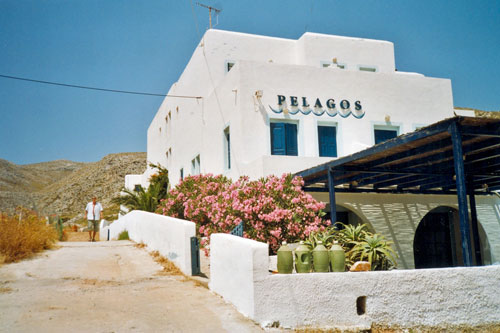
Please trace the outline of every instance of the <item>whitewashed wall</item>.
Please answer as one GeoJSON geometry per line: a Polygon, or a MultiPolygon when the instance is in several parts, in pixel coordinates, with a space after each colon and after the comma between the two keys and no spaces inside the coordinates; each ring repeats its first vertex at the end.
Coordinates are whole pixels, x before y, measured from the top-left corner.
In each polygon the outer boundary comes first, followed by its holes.
{"type": "Polygon", "coordinates": [[[157,251],[178,266],[181,271],[187,275],[192,275],[190,238],[196,235],[195,223],[188,221],[161,215],[137,210],[129,213],[114,222],[107,227],[110,229],[110,239],[117,239],[119,234],[123,231],[127,229],[130,239],[138,243],[145,243],[149,251],[157,251]]]}
{"type": "Polygon", "coordinates": [[[211,236],[210,271],[210,281],[209,285],[210,289],[221,295],[227,300],[235,305],[241,313],[252,318],[255,316],[254,284],[254,280],[264,278],[267,274],[268,264],[268,245],[251,240],[226,234],[214,234],[211,236]],[[224,246],[229,244],[229,248],[224,246]]]}
{"type": "Polygon", "coordinates": [[[301,327],[305,326],[359,329],[367,329],[373,324],[399,328],[424,327],[434,327],[449,328],[460,325],[471,326],[494,324],[500,325],[500,299],[497,295],[500,282],[500,266],[414,270],[399,270],[380,272],[338,273],[319,273],[280,275],[272,275],[268,273],[267,245],[235,236],[215,234],[211,239],[211,274],[210,289],[234,304],[240,312],[255,320],[263,326],[269,326],[277,322],[283,327],[301,327]],[[366,297],[365,314],[358,315],[356,301],[362,296],[366,297]]]}
{"type": "Polygon", "coordinates": [[[199,153],[202,173],[224,174],[234,179],[244,174],[256,178],[272,174],[299,171],[295,165],[305,168],[316,165],[328,159],[318,157],[317,125],[336,124],[339,156],[347,155],[373,145],[373,125],[400,126],[400,134],[412,131],[417,127],[453,116],[453,105],[450,80],[427,78],[420,74],[395,72],[393,43],[385,41],[306,33],[299,40],[294,40],[213,30],[206,32],[177,82],[170,88],[169,95],[199,96],[203,99],[165,98],[148,129],[148,161],[161,164],[169,170],[172,185],[179,183],[181,167],[185,176],[191,174],[191,162],[199,153]],[[342,99],[361,101],[366,114],[362,119],[310,115],[279,115],[272,112],[268,106],[277,107],[277,94],[288,96],[306,97],[312,105],[317,97],[324,102],[333,97],[338,105],[342,99]],[[275,118],[299,122],[298,140],[299,150],[298,163],[284,163],[280,156],[271,156],[269,122],[275,118]],[[225,169],[223,131],[230,126],[232,170],[225,169]],[[334,68],[322,68],[322,62],[336,58],[348,66],[345,70],[334,68]],[[373,73],[359,71],[358,65],[373,65],[379,72],[373,73]],[[226,72],[226,61],[236,62],[230,72],[226,72]],[[263,97],[257,100],[254,93],[259,90],[263,92],[263,97]]]}

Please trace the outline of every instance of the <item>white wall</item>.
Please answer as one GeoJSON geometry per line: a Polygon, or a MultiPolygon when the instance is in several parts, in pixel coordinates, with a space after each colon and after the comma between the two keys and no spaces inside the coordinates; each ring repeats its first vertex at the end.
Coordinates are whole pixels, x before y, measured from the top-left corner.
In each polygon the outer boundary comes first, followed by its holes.
{"type": "Polygon", "coordinates": [[[438,327],[450,329],[459,325],[472,326],[495,323],[500,325],[500,299],[497,294],[500,283],[500,266],[415,270],[399,270],[380,272],[291,274],[289,275],[269,274],[267,270],[268,256],[266,250],[268,245],[230,235],[213,234],[211,240],[211,281],[209,287],[236,306],[238,310],[265,326],[278,322],[283,327],[300,327],[305,326],[368,329],[372,324],[400,328],[425,327],[438,327]],[[366,312],[362,315],[357,314],[356,299],[361,296],[366,296],[366,312]]]}
{"type": "Polygon", "coordinates": [[[269,122],[273,119],[285,119],[299,121],[299,157],[307,168],[318,164],[317,124],[337,124],[338,156],[347,155],[373,145],[373,125],[400,125],[400,134],[412,131],[417,127],[454,115],[450,80],[428,78],[414,74],[395,72],[394,48],[391,42],[309,33],[296,40],[253,35],[211,29],[206,32],[193,54],[179,80],[171,87],[169,94],[203,97],[199,99],[165,98],[148,130],[148,161],[161,164],[169,170],[172,185],[179,183],[181,167],[185,176],[191,174],[191,160],[201,154],[201,173],[225,174],[234,179],[242,175],[259,177],[274,173],[290,172],[291,169],[278,163],[267,169],[261,159],[271,155],[269,122]],[[274,114],[268,106],[276,107],[278,94],[288,96],[307,97],[311,104],[318,96],[324,102],[329,98],[334,98],[338,104],[343,98],[352,102],[360,100],[367,115],[362,119],[308,115],[286,116],[274,114]],[[224,169],[223,129],[230,126],[231,138],[232,170],[224,169]],[[347,69],[322,68],[321,62],[334,58],[348,65],[347,69]],[[374,65],[378,73],[359,72],[357,65],[374,65]],[[234,61],[235,65],[230,72],[226,72],[226,61],[234,61]],[[254,97],[256,90],[263,90],[264,96],[259,100],[254,97]],[[313,157],[305,164],[303,157],[313,157]],[[386,116],[390,116],[390,122],[385,122],[386,116]]]}
{"type": "Polygon", "coordinates": [[[335,57],[338,63],[346,66],[345,70],[352,71],[357,71],[359,65],[373,67],[380,72],[395,72],[394,48],[393,43],[386,41],[357,38],[337,36],[306,32],[297,41],[297,64],[318,67],[323,61],[331,61],[335,57]]]}
{"type": "Polygon", "coordinates": [[[143,178],[142,174],[140,175],[126,175],[125,178],[125,188],[131,191],[132,191],[135,189],[135,185],[140,185],[144,187],[142,183],[142,178],[143,178]]]}
{"type": "Polygon", "coordinates": [[[239,61],[212,93],[202,100],[176,101],[178,105],[166,111],[160,108],[161,117],[156,117],[148,132],[148,161],[161,163],[169,169],[172,185],[176,185],[180,178],[180,168],[184,169],[184,176],[191,174],[191,160],[200,153],[202,173],[225,174],[234,179],[242,175],[258,177],[286,172],[299,171],[291,162],[289,166],[278,163],[266,166],[266,162],[261,160],[271,156],[270,147],[270,121],[292,121],[298,124],[299,161],[303,169],[323,163],[328,158],[319,158],[317,130],[318,125],[335,125],[337,129],[338,156],[348,155],[374,145],[374,125],[398,126],[400,134],[410,132],[419,127],[453,116],[453,105],[450,81],[407,74],[369,73],[260,62],[239,61]],[[339,104],[341,100],[361,101],[365,115],[361,120],[353,117],[302,115],[287,115],[271,112],[270,107],[277,108],[277,95],[287,96],[287,104],[289,96],[306,97],[311,104],[319,97],[323,103],[331,97],[339,104]],[[224,166],[224,151],[223,130],[230,126],[232,169],[227,171],[224,166]],[[254,97],[256,90],[264,92],[260,100],[254,97]],[[170,158],[166,158],[166,151],[171,151],[170,158]],[[168,125],[164,119],[170,113],[168,125]],[[251,168],[257,166],[257,170],[251,168]]]}
{"type": "Polygon", "coordinates": [[[110,239],[117,239],[119,234],[123,231],[127,229],[130,239],[138,243],[145,243],[150,251],[157,251],[163,256],[167,258],[175,264],[181,271],[187,275],[192,275],[190,238],[196,236],[195,223],[189,221],[147,212],[134,210],[109,225],[110,233],[110,239]]]}
{"type": "Polygon", "coordinates": [[[227,234],[211,234],[210,252],[210,277],[209,288],[215,292],[221,295],[228,301],[234,304],[240,312],[249,317],[254,318],[255,314],[254,299],[254,280],[262,278],[267,275],[267,270],[269,265],[267,257],[268,251],[268,245],[248,239],[237,237],[227,234]],[[229,249],[224,246],[230,245],[229,249]]]}

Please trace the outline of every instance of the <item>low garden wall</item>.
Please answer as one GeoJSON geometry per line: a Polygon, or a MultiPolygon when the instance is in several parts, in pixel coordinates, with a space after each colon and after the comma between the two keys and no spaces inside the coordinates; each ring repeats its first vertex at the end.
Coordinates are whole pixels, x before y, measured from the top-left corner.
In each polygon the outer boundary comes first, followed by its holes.
{"type": "Polygon", "coordinates": [[[211,241],[210,289],[219,294],[236,306],[238,310],[263,326],[279,325],[283,327],[328,327],[365,329],[373,325],[402,328],[425,327],[472,327],[488,325],[500,325],[500,298],[497,293],[500,282],[500,266],[464,267],[437,269],[403,270],[364,272],[289,274],[270,274],[268,270],[269,257],[266,244],[226,234],[212,234],[211,241]]]}
{"type": "Polygon", "coordinates": [[[136,242],[147,244],[148,250],[157,251],[163,256],[167,258],[174,263],[181,271],[187,275],[192,275],[190,238],[196,235],[196,230],[194,222],[142,211],[132,211],[101,230],[101,235],[107,235],[107,228],[109,228],[109,233],[110,239],[117,239],[119,234],[127,229],[130,239],[136,242]]]}

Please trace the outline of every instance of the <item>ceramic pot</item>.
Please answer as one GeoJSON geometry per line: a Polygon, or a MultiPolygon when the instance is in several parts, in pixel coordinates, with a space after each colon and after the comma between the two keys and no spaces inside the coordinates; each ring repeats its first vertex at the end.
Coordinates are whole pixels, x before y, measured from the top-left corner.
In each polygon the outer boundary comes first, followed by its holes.
{"type": "Polygon", "coordinates": [[[309,273],[311,269],[311,264],[312,260],[311,253],[309,249],[304,243],[302,240],[297,248],[296,247],[295,254],[295,264],[296,272],[299,273],[309,273]]]}
{"type": "Polygon", "coordinates": [[[329,252],[330,256],[330,258],[331,268],[332,272],[344,272],[345,270],[345,253],[342,247],[335,241],[331,248],[329,252]]]}
{"type": "Polygon", "coordinates": [[[277,268],[279,273],[284,274],[291,274],[293,270],[293,256],[292,251],[288,246],[286,242],[283,242],[281,247],[278,249],[277,254],[277,268]]]}
{"type": "Polygon", "coordinates": [[[317,272],[329,272],[330,262],[329,253],[325,246],[323,245],[321,241],[318,241],[318,245],[314,248],[312,253],[313,259],[313,263],[314,271],[317,272]]]}

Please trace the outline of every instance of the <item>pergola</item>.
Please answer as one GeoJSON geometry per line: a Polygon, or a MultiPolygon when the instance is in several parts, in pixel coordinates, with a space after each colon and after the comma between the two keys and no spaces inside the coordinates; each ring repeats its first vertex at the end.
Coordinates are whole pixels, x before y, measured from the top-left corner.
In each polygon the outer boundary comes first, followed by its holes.
{"type": "Polygon", "coordinates": [[[476,263],[481,263],[475,195],[484,195],[500,189],[500,119],[455,116],[433,124],[410,133],[402,135],[364,150],[300,172],[296,174],[304,179],[304,190],[311,192],[329,192],[332,222],[336,220],[336,192],[408,193],[429,194],[443,194],[456,195],[458,199],[461,241],[465,266],[472,266],[472,258],[471,233],[475,246],[476,263]],[[469,205],[470,204],[471,221],[469,229],[469,205]]]}

